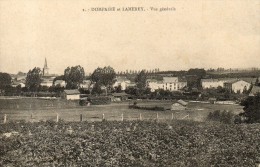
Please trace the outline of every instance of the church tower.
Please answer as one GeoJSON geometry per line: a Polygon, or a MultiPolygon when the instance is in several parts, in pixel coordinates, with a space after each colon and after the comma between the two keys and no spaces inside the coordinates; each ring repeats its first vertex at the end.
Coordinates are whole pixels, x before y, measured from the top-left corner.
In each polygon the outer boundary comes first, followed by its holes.
{"type": "Polygon", "coordinates": [[[45,76],[49,74],[49,69],[47,65],[47,61],[45,57],[45,61],[43,71],[43,76],[45,76]]]}

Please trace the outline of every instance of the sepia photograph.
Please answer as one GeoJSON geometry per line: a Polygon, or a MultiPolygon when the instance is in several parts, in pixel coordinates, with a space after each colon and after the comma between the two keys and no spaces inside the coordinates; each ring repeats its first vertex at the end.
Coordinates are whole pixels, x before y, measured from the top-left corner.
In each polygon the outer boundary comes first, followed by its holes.
{"type": "Polygon", "coordinates": [[[212,167],[260,167],[260,0],[136,0],[0,0],[0,166],[7,167],[212,167]]]}

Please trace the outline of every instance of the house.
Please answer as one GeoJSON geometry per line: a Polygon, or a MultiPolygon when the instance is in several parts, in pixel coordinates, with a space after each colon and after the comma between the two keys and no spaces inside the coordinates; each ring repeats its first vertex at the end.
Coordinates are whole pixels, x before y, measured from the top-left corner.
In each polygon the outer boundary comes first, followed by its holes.
{"type": "Polygon", "coordinates": [[[227,82],[237,81],[237,79],[229,78],[221,78],[217,79],[201,79],[201,85],[203,89],[215,88],[220,87],[224,87],[224,83],[227,82]]]}
{"type": "Polygon", "coordinates": [[[55,86],[59,85],[61,87],[66,87],[66,82],[63,80],[56,80],[54,83],[55,86]]]}
{"type": "Polygon", "coordinates": [[[16,87],[20,85],[22,89],[23,88],[25,87],[25,83],[16,81],[13,81],[11,86],[14,87],[16,87]]]}
{"type": "Polygon", "coordinates": [[[19,81],[25,81],[27,76],[25,75],[20,75],[15,78],[14,79],[14,80],[19,81]]]}
{"type": "Polygon", "coordinates": [[[50,87],[53,86],[53,82],[55,77],[53,76],[44,76],[43,75],[42,80],[40,84],[42,86],[50,87]]]}
{"type": "Polygon", "coordinates": [[[114,89],[115,88],[119,86],[121,86],[121,90],[125,90],[129,85],[131,82],[130,80],[125,77],[117,77],[115,83],[113,85],[114,89]]]}
{"type": "Polygon", "coordinates": [[[259,93],[260,93],[260,86],[253,86],[249,94],[249,96],[254,96],[259,93]]]}
{"type": "Polygon", "coordinates": [[[65,99],[70,100],[79,100],[80,98],[80,92],[76,89],[72,90],[64,90],[62,97],[65,99]]]}
{"type": "Polygon", "coordinates": [[[231,91],[235,93],[243,93],[243,92],[248,90],[251,85],[252,84],[242,80],[236,80],[238,81],[225,82],[224,84],[224,88],[225,88],[231,92],[231,91]]]}
{"type": "Polygon", "coordinates": [[[162,88],[165,90],[174,91],[178,91],[183,88],[187,86],[187,81],[184,79],[176,77],[163,77],[163,83],[162,88]]]}
{"type": "Polygon", "coordinates": [[[53,80],[44,79],[40,84],[42,86],[51,87],[53,84],[53,80]]]}
{"type": "Polygon", "coordinates": [[[172,91],[179,91],[185,87],[187,86],[187,82],[186,79],[181,78],[177,77],[163,77],[163,80],[161,81],[156,80],[152,79],[147,80],[146,83],[147,87],[151,89],[152,93],[153,92],[156,90],[160,89],[172,91]]]}
{"type": "Polygon", "coordinates": [[[152,93],[153,92],[156,90],[164,88],[163,87],[163,83],[164,82],[153,79],[147,79],[146,82],[146,87],[150,88],[152,93]]]}
{"type": "Polygon", "coordinates": [[[80,84],[80,88],[86,89],[90,89],[92,81],[91,83],[91,80],[82,80],[84,81],[80,84]]]}
{"type": "Polygon", "coordinates": [[[135,82],[131,82],[127,84],[127,87],[136,87],[136,83],[135,82]]]}

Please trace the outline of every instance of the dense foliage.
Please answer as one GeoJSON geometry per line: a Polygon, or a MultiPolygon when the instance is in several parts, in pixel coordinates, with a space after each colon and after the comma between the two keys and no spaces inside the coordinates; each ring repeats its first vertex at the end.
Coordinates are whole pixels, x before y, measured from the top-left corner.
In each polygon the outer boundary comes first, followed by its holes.
{"type": "Polygon", "coordinates": [[[233,117],[234,119],[234,114],[230,112],[223,110],[225,111],[215,110],[214,112],[210,112],[207,118],[210,121],[218,121],[223,123],[230,124],[234,122],[233,119],[234,121],[233,117]]]}
{"type": "Polygon", "coordinates": [[[133,105],[129,105],[129,108],[132,109],[139,109],[143,110],[156,111],[163,111],[166,109],[164,107],[152,106],[153,107],[145,106],[141,106],[133,105]]]}
{"type": "Polygon", "coordinates": [[[142,70],[136,77],[135,81],[137,85],[137,88],[143,90],[147,87],[146,86],[147,74],[145,70],[142,70]]]}
{"type": "Polygon", "coordinates": [[[42,74],[41,69],[38,67],[36,67],[34,68],[28,72],[26,78],[26,82],[25,84],[28,89],[28,90],[33,91],[38,91],[39,86],[40,86],[42,74]]]}
{"type": "Polygon", "coordinates": [[[33,123],[9,123],[0,126],[0,166],[103,166],[152,166],[181,166],[199,167],[218,166],[234,166],[238,167],[253,166],[260,163],[260,145],[259,141],[260,135],[260,128],[259,124],[235,124],[231,125],[225,124],[218,124],[202,123],[183,121],[174,121],[167,124],[163,123],[140,121],[106,122],[108,121],[90,123],[84,122],[61,122],[57,123],[50,121],[45,122],[33,123]],[[7,133],[14,131],[11,136],[7,133]]]}
{"type": "MultiPolygon", "coordinates": [[[[91,78],[92,82],[96,83],[96,87],[97,92],[99,92],[100,89],[97,87],[105,86],[108,91],[111,91],[112,89],[112,85],[114,84],[116,76],[115,70],[112,67],[108,66],[103,68],[97,67],[99,68],[95,69],[91,76],[91,78]]],[[[96,93],[98,94],[100,93],[96,93]]]]}
{"type": "Polygon", "coordinates": [[[260,123],[260,95],[259,93],[255,96],[250,96],[246,98],[246,99],[241,102],[241,105],[244,106],[244,112],[240,114],[240,116],[244,116],[246,118],[245,122],[249,123],[253,123],[257,122],[260,123]]]}
{"type": "Polygon", "coordinates": [[[79,86],[83,81],[85,77],[85,73],[84,68],[79,65],[76,65],[78,66],[68,67],[64,70],[64,78],[66,82],[67,85],[66,86],[67,89],[75,89],[79,88],[79,86]]]}
{"type": "Polygon", "coordinates": [[[0,89],[7,87],[5,86],[10,86],[11,84],[11,77],[8,73],[4,73],[0,72],[0,89]]]}

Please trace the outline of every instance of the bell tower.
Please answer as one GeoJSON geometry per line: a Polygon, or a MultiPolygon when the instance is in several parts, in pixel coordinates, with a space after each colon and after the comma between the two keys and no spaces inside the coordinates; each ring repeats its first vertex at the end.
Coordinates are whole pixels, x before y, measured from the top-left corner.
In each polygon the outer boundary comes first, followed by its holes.
{"type": "Polygon", "coordinates": [[[49,74],[49,69],[47,65],[47,59],[45,58],[44,66],[43,71],[43,76],[45,76],[49,74]]]}

